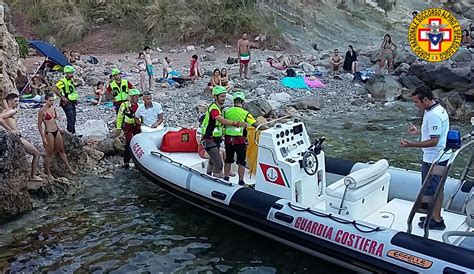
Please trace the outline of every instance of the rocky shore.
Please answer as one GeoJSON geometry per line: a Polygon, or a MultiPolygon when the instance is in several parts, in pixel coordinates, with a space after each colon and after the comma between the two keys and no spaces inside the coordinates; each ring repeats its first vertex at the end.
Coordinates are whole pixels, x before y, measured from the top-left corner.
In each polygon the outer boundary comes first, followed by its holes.
{"type": "MultiPolygon", "coordinates": [[[[184,75],[188,74],[190,56],[194,54],[199,55],[204,76],[193,83],[189,82],[182,86],[173,85],[169,86],[156,82],[151,89],[154,99],[162,105],[165,115],[165,126],[191,127],[213,99],[205,89],[215,68],[227,68],[231,80],[236,87],[245,91],[247,97],[246,108],[256,116],[270,119],[287,115],[297,115],[318,119],[329,119],[336,113],[359,112],[371,109],[383,110],[390,102],[397,100],[411,100],[411,92],[419,88],[428,88],[434,91],[453,119],[462,120],[474,116],[470,105],[474,99],[474,53],[462,47],[451,60],[441,63],[428,63],[417,58],[406,43],[399,43],[394,61],[395,71],[390,77],[384,69],[380,75],[373,75],[367,83],[353,80],[353,75],[345,73],[333,78],[329,72],[329,60],[332,50],[320,50],[307,54],[291,54],[298,70],[310,75],[317,75],[326,87],[314,89],[292,89],[284,87],[280,81],[285,76],[285,72],[270,67],[266,61],[267,57],[283,54],[289,57],[290,53],[259,50],[253,51],[248,80],[238,80],[238,64],[227,64],[227,58],[236,56],[235,49],[229,46],[216,47],[192,46],[177,48],[164,52],[156,48],[152,55],[156,76],[161,75],[162,61],[166,55],[172,60],[171,67],[184,75]]],[[[80,172],[79,176],[72,177],[64,175],[62,164],[55,160],[52,172],[58,179],[35,183],[26,181],[31,159],[26,155],[18,137],[0,129],[0,219],[12,217],[30,210],[45,201],[70,197],[82,188],[81,175],[94,175],[112,179],[120,164],[121,142],[112,138],[116,114],[113,107],[106,105],[94,106],[87,99],[93,97],[93,87],[99,81],[106,82],[111,69],[118,67],[130,82],[139,88],[139,74],[135,67],[138,53],[117,55],[97,55],[98,64],[92,64],[86,61],[89,56],[84,56],[77,64],[77,79],[83,84],[78,87],[80,102],[78,106],[76,128],[81,138],[65,133],[65,149],[73,168],[80,172]]],[[[44,150],[37,128],[37,108],[29,108],[27,104],[21,104],[21,110],[17,116],[18,124],[24,138],[28,139],[44,154],[44,150]]],[[[381,54],[379,45],[355,49],[359,54],[358,70],[374,70],[381,54]]],[[[10,46],[1,52],[2,56],[13,56],[5,59],[6,67],[16,70],[6,72],[10,80],[17,71],[24,69],[18,62],[18,47],[10,46]]],[[[57,106],[59,126],[65,129],[66,119],[61,108],[57,106]]],[[[9,80],[0,93],[3,97],[7,90],[16,90],[9,80]]],[[[32,68],[39,58],[31,57],[23,62],[32,68]]],[[[15,43],[12,37],[5,28],[6,38],[15,43]]],[[[51,78],[59,79],[59,73],[51,78]]]]}

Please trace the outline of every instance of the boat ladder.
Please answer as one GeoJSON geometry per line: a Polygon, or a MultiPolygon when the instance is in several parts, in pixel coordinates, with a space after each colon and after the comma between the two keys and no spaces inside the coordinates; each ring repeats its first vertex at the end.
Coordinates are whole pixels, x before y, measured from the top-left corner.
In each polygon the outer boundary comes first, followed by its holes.
{"type": "Polygon", "coordinates": [[[465,209],[465,205],[468,201],[472,193],[472,188],[474,179],[473,174],[474,176],[474,131],[461,138],[464,141],[470,140],[452,153],[446,165],[440,165],[440,160],[445,153],[450,153],[451,148],[446,148],[438,154],[436,158],[438,160],[432,163],[421,188],[411,210],[407,220],[407,233],[411,234],[412,230],[412,225],[413,219],[416,213],[427,214],[423,224],[424,233],[423,237],[428,238],[429,236],[429,225],[431,221],[436,201],[443,192],[446,181],[450,170],[453,163],[461,152],[467,151],[471,150],[471,155],[464,168],[457,188],[453,193],[448,201],[446,209],[450,210],[454,198],[459,191],[470,192],[462,208],[461,214],[465,209]],[[440,181],[433,196],[425,196],[424,194],[428,186],[427,182],[431,181],[434,176],[440,176],[440,181]]]}

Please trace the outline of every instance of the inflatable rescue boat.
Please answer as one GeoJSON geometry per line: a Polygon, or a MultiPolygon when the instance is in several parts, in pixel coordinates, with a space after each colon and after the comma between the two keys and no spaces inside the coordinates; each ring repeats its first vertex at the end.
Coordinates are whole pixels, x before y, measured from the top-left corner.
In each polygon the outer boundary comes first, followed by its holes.
{"type": "MultiPolygon", "coordinates": [[[[374,163],[364,163],[326,158],[322,146],[323,138],[311,143],[303,122],[291,119],[287,121],[282,120],[255,135],[255,151],[253,167],[247,170],[245,180],[247,186],[238,185],[238,177],[231,177],[229,182],[206,174],[208,160],[200,157],[193,146],[192,152],[167,152],[162,143],[170,133],[179,133],[176,128],[166,128],[153,132],[137,134],[131,141],[132,154],[136,167],[148,178],[171,194],[187,202],[243,227],[292,247],[355,271],[423,272],[442,273],[468,273],[474,271],[474,200],[472,196],[474,180],[474,140],[472,133],[465,137],[464,145],[453,152],[447,166],[442,170],[433,165],[429,173],[443,176],[440,188],[444,187],[445,198],[442,215],[447,227],[443,231],[427,229],[427,225],[432,216],[433,203],[429,203],[427,208],[419,207],[423,198],[420,172],[391,167],[386,159],[382,159],[374,163]],[[471,154],[459,180],[447,176],[453,162],[460,153],[471,154]],[[421,216],[426,216],[423,230],[417,225],[421,216]]],[[[195,142],[192,137],[184,133],[179,142],[195,142]]],[[[440,195],[440,190],[434,196],[440,195]]]]}

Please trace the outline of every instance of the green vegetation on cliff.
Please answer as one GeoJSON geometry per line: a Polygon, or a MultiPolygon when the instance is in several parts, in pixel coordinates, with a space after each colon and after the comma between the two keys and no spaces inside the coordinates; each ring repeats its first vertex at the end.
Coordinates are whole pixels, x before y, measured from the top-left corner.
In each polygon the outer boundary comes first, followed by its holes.
{"type": "Polygon", "coordinates": [[[272,25],[267,22],[265,17],[257,13],[256,0],[116,0],[7,0],[15,12],[21,12],[29,26],[33,26],[38,34],[43,37],[51,35],[63,44],[79,40],[90,31],[101,25],[110,25],[121,30],[126,34],[146,43],[158,41],[189,42],[205,42],[228,39],[243,31],[259,33],[274,32],[272,25]]]}

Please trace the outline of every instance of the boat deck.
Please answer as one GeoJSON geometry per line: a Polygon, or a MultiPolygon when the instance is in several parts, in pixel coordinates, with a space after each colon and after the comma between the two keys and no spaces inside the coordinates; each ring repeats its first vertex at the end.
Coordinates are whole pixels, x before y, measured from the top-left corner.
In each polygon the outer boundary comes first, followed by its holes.
{"type": "MultiPolygon", "coordinates": [[[[405,232],[407,231],[407,219],[413,205],[413,202],[400,199],[393,199],[382,207],[378,209],[362,220],[364,222],[405,232]]],[[[469,227],[465,223],[466,216],[449,212],[444,212],[443,210],[442,215],[447,226],[445,230],[430,230],[429,238],[435,240],[443,242],[442,235],[448,231],[469,231],[469,227]]],[[[423,236],[424,230],[418,226],[419,218],[425,215],[416,212],[414,219],[413,218],[412,234],[420,236],[423,236]]],[[[326,208],[324,199],[312,207],[321,210],[325,210],[326,208]]],[[[457,237],[450,237],[450,241],[458,241],[457,237]]]]}
{"type": "MultiPolygon", "coordinates": [[[[383,207],[377,210],[364,219],[362,221],[401,231],[407,232],[407,223],[408,216],[413,206],[413,202],[399,199],[393,199],[383,207]]],[[[444,212],[443,210],[442,215],[446,226],[446,230],[429,230],[429,238],[435,240],[443,242],[442,235],[448,231],[466,231],[469,229],[465,222],[466,216],[449,212],[444,212]]],[[[419,218],[425,215],[416,212],[414,219],[413,218],[412,234],[416,235],[423,236],[424,230],[418,226],[419,218]]],[[[452,241],[456,239],[456,236],[449,239],[452,241]]]]}

